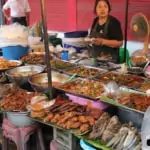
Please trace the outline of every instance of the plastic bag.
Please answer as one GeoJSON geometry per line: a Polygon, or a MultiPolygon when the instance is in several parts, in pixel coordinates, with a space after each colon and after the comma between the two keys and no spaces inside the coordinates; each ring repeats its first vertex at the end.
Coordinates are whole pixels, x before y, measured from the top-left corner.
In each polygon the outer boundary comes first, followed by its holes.
{"type": "Polygon", "coordinates": [[[19,45],[22,46],[26,47],[28,44],[28,28],[26,28],[26,27],[16,23],[15,24],[7,25],[2,26],[0,29],[0,47],[15,46],[19,45]]]}
{"type": "Polygon", "coordinates": [[[142,145],[142,150],[150,150],[150,107],[148,107],[147,111],[145,113],[142,125],[141,131],[142,145]]]}

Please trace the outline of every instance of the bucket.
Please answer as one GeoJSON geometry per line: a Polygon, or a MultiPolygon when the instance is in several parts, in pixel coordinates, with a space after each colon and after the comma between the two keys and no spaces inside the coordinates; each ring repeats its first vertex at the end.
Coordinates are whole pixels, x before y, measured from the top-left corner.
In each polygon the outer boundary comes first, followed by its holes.
{"type": "Polygon", "coordinates": [[[19,45],[17,46],[13,46],[3,47],[2,50],[2,54],[5,59],[10,60],[18,60],[23,56],[28,54],[29,47],[28,49],[28,47],[24,47],[19,45]]]}

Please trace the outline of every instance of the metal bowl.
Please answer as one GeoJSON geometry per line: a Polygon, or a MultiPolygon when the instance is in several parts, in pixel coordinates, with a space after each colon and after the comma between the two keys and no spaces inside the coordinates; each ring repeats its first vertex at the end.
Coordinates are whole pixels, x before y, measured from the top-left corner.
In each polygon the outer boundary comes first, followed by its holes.
{"type": "Polygon", "coordinates": [[[144,75],[148,78],[150,78],[150,72],[146,70],[144,73],[144,75]]]}
{"type": "Polygon", "coordinates": [[[7,112],[7,117],[10,123],[18,127],[22,127],[29,126],[35,123],[35,122],[30,119],[29,116],[29,112],[7,112]]]}
{"type": "MultiPolygon", "coordinates": [[[[48,87],[47,83],[48,83],[47,73],[44,73],[40,74],[33,76],[29,78],[29,82],[35,91],[42,92],[48,92],[48,87]]],[[[62,74],[58,72],[54,71],[51,72],[52,76],[52,83],[55,82],[60,82],[58,83],[62,84],[67,81],[70,76],[68,75],[62,74]]]]}
{"type": "Polygon", "coordinates": [[[28,82],[28,78],[32,76],[43,72],[44,71],[44,67],[42,66],[32,65],[28,65],[30,66],[23,66],[8,70],[7,72],[6,70],[6,74],[8,78],[10,81],[11,82],[15,83],[19,85],[23,85],[27,83],[28,82]],[[30,74],[25,74],[23,75],[24,72],[30,72],[30,74]],[[22,75],[16,75],[16,73],[22,73],[22,75]]]}
{"type": "Polygon", "coordinates": [[[128,73],[139,75],[144,73],[143,70],[143,68],[139,67],[131,67],[127,68],[128,73]]]}

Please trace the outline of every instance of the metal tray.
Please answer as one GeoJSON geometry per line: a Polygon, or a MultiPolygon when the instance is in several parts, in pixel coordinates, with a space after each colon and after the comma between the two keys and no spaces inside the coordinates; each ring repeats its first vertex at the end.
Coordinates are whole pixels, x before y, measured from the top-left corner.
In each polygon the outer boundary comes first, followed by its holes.
{"type": "MultiPolygon", "coordinates": [[[[134,90],[139,89],[140,86],[141,88],[142,83],[143,83],[149,79],[143,77],[129,74],[121,74],[120,72],[112,71],[111,72],[107,72],[103,74],[100,74],[94,77],[95,79],[102,82],[106,82],[106,83],[112,80],[105,81],[101,79],[105,76],[105,75],[109,73],[113,73],[119,75],[124,75],[124,77],[128,76],[132,76],[133,78],[136,77],[140,78],[144,81],[142,82],[140,82],[139,85],[135,86],[129,86],[122,84],[124,83],[120,84],[119,84],[116,82],[119,86],[125,86],[129,88],[134,89],[134,90]]],[[[123,76],[122,77],[123,79],[123,76]]]]}
{"type": "MultiPolygon", "coordinates": [[[[76,96],[86,98],[90,100],[96,101],[100,99],[96,98],[98,97],[94,97],[86,95],[79,93],[75,93],[77,92],[69,91],[61,88],[64,86],[71,83],[78,82],[78,84],[79,84],[84,81],[92,81],[92,80],[80,78],[75,78],[77,79],[74,79],[70,82],[68,82],[56,87],[56,89],[57,89],[62,92],[72,94],[76,96]]],[[[104,84],[101,82],[97,81],[93,80],[93,81],[101,83],[102,87],[104,84]]],[[[99,94],[98,98],[100,96],[99,94]]]]}
{"type": "MultiPolygon", "coordinates": [[[[68,61],[61,60],[61,59],[56,58],[52,60],[51,60],[50,64],[51,62],[51,68],[54,70],[59,71],[59,72],[64,70],[68,68],[71,68],[77,66],[77,65],[68,61]],[[57,63],[59,62],[57,61],[64,63],[69,64],[71,65],[67,67],[63,67],[61,68],[62,67],[58,68],[53,66],[52,63],[53,62],[55,61],[57,63]]],[[[60,65],[59,63],[58,65],[60,65]]]]}
{"type": "MultiPolygon", "coordinates": [[[[40,85],[43,83],[48,82],[48,80],[47,73],[40,73],[42,74],[38,74],[29,78],[29,80],[28,80],[31,85],[33,88],[34,89],[37,91],[42,92],[48,92],[48,84],[47,86],[45,85],[40,85]]],[[[70,76],[66,75],[67,74],[63,74],[61,73],[53,70],[51,71],[52,77],[52,82],[59,82],[60,84],[60,85],[66,82],[68,81],[66,80],[68,80],[70,76]]]]}
{"type": "Polygon", "coordinates": [[[98,75],[101,74],[99,75],[106,73],[104,72],[108,72],[104,69],[98,68],[89,66],[79,65],[77,66],[63,70],[65,71],[63,72],[69,75],[73,75],[73,74],[73,73],[70,73],[67,71],[73,71],[71,70],[78,69],[80,67],[82,67],[86,69],[87,69],[91,70],[90,69],[98,71],[97,72],[95,75],[86,77],[85,76],[77,75],[79,74],[74,73],[75,74],[76,74],[77,77],[86,78],[93,78],[98,75]]]}
{"type": "MultiPolygon", "coordinates": [[[[124,109],[128,110],[142,114],[146,113],[144,112],[131,107],[129,107],[116,101],[119,97],[114,98],[110,98],[104,95],[102,95],[100,100],[109,104],[116,106],[120,108],[124,108],[124,109]]],[[[138,91],[130,89],[129,89],[126,87],[121,87],[120,90],[120,95],[121,93],[120,97],[124,96],[122,95],[131,94],[132,93],[145,95],[145,93],[138,91]]]]}

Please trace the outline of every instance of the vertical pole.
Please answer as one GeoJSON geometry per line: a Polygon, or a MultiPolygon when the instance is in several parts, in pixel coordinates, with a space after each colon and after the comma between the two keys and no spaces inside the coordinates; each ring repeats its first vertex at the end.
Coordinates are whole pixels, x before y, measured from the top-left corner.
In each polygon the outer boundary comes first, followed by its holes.
{"type": "Polygon", "coordinates": [[[48,82],[48,93],[51,100],[53,98],[52,91],[52,84],[51,71],[50,56],[49,48],[48,35],[47,30],[46,17],[45,2],[45,0],[40,0],[41,8],[42,23],[43,27],[44,37],[43,36],[44,40],[46,55],[46,60],[47,68],[48,82]]]}
{"type": "Polygon", "coordinates": [[[4,0],[0,0],[0,25],[1,25],[5,24],[5,20],[2,10],[2,8],[5,2],[4,0]]]}
{"type": "Polygon", "coordinates": [[[128,12],[129,0],[126,0],[125,9],[125,23],[124,36],[125,34],[124,39],[124,62],[126,62],[127,46],[127,38],[128,32],[127,34],[128,26],[128,12]]]}

